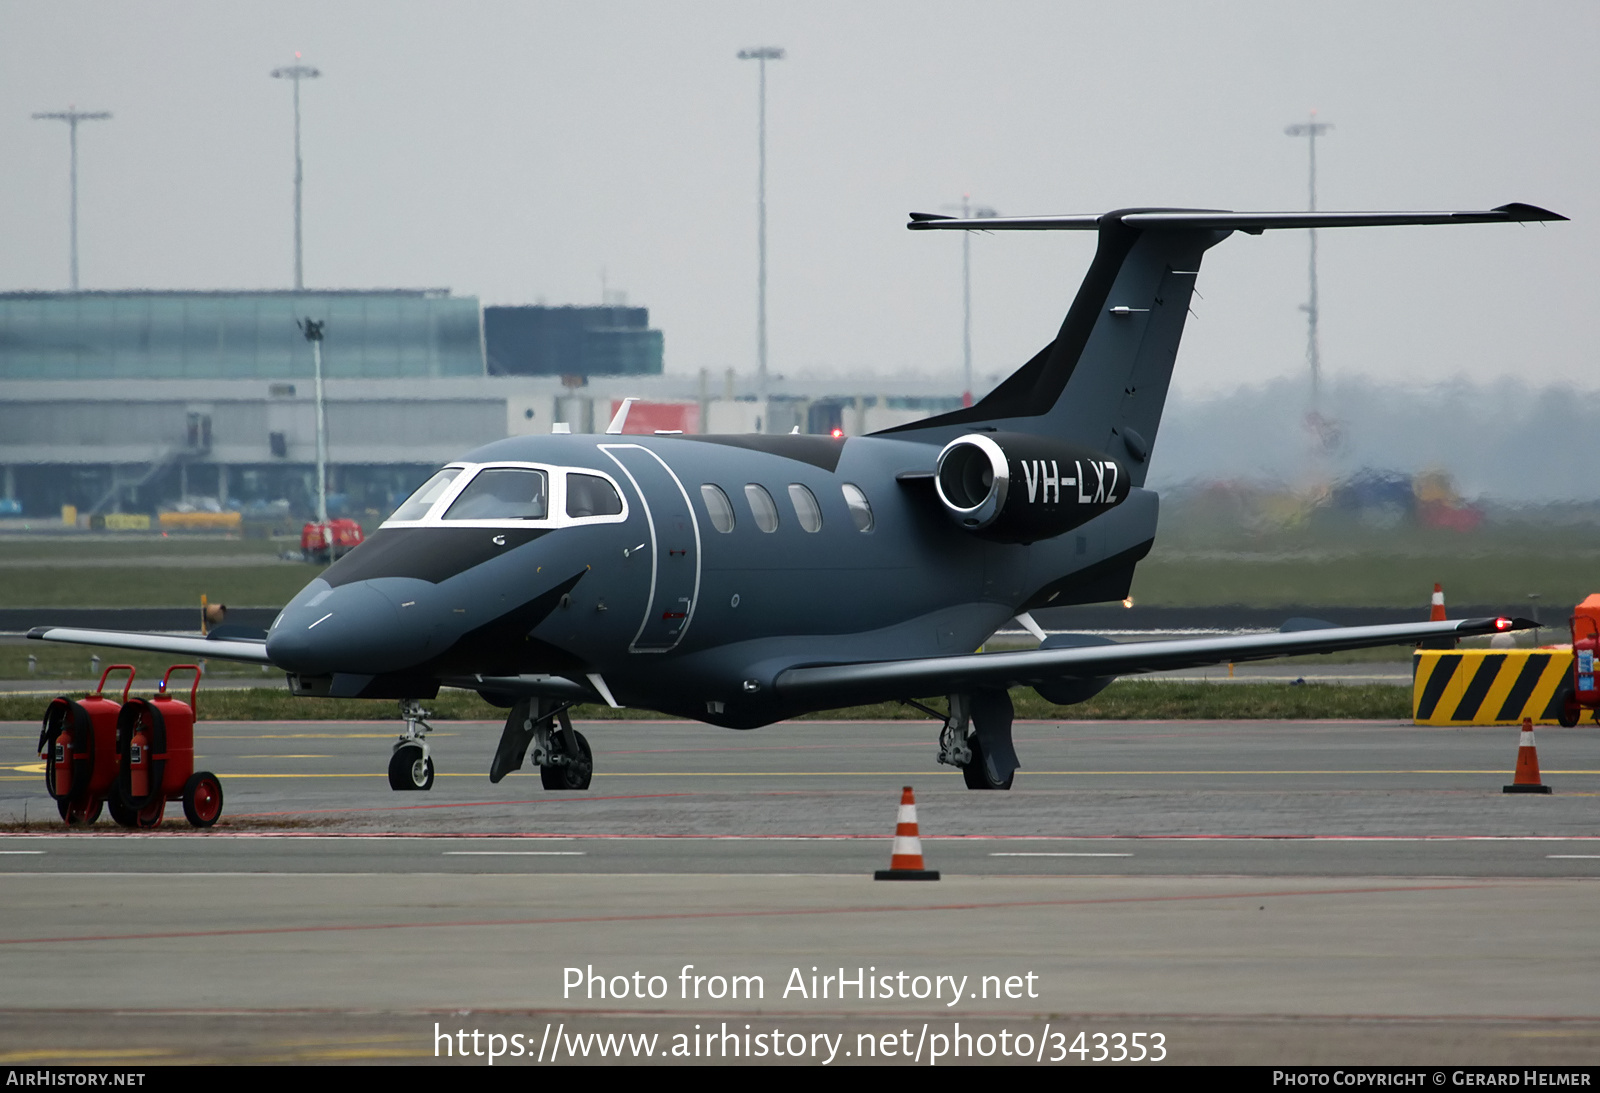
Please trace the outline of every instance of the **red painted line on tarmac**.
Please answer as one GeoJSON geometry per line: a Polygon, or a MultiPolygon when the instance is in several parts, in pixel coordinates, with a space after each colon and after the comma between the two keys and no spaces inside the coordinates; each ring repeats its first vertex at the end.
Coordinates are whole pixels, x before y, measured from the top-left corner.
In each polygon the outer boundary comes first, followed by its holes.
{"type": "MultiPolygon", "coordinates": [[[[549,839],[618,841],[643,840],[730,841],[791,841],[890,840],[893,836],[881,832],[859,833],[720,834],[702,833],[616,833],[537,831],[426,832],[397,830],[370,832],[308,831],[201,831],[176,828],[170,831],[146,830],[0,832],[0,839],[383,839],[549,839]]],[[[1012,841],[1055,842],[1102,841],[1157,842],[1168,841],[1299,842],[1532,842],[1551,843],[1600,841],[1600,835],[1329,835],[1307,834],[1172,834],[1150,835],[1107,834],[1091,835],[969,834],[965,835],[923,835],[924,842],[1012,841]]],[[[694,794],[639,795],[641,797],[690,796],[694,794]]],[[[524,802],[486,802],[490,804],[543,803],[539,800],[524,802]]],[[[263,813],[256,816],[298,815],[302,813],[263,813]]],[[[403,807],[456,807],[443,805],[403,807]]],[[[347,811],[392,811],[387,809],[347,811]]]]}
{"type": "Polygon", "coordinates": [[[90,941],[125,941],[395,930],[483,927],[518,927],[565,924],[587,924],[869,914],[908,914],[922,912],[988,911],[1031,908],[1187,902],[1482,889],[1508,886],[1502,881],[1464,883],[1297,890],[1269,890],[1227,893],[959,903],[927,905],[859,906],[820,908],[655,913],[651,914],[567,916],[503,920],[466,920],[294,926],[0,939],[0,945],[75,943],[90,941]]]}
{"type": "MultiPolygon", "coordinates": [[[[1526,1024],[1543,1023],[1573,1027],[1600,1026],[1600,1019],[1589,1016],[1514,1013],[1422,1014],[1370,1012],[1333,1012],[1310,1015],[1274,1013],[1226,1013],[1182,1011],[1078,1011],[1057,1011],[1061,1019],[1075,1021],[1181,1021],[1203,1026],[1267,1024],[1271,1025],[1361,1022],[1375,1022],[1426,1025],[1494,1023],[1526,1024]]],[[[719,1009],[707,1006],[683,1011],[613,1007],[582,1008],[550,1006],[473,1006],[472,1014],[500,1017],[538,1017],[552,1015],[575,1015],[583,1018],[622,1017],[661,1019],[720,1017],[747,1019],[749,1011],[719,1009]]],[[[328,1007],[296,1006],[246,1008],[231,1006],[223,1010],[206,1010],[204,1015],[228,1018],[348,1016],[351,1010],[328,1007]]],[[[129,1017],[132,1011],[124,1007],[84,1007],[0,1008],[0,1016],[36,1017],[93,1015],[118,1018],[129,1017]]],[[[385,1008],[385,1014],[424,1017],[439,1015],[456,1016],[462,1012],[446,1007],[385,1008]]],[[[196,1017],[194,1007],[179,1008],[139,1006],[136,1017],[196,1017]]],[[[1038,1010],[995,1009],[982,1011],[985,1019],[1035,1018],[1038,1010]]],[[[820,1018],[859,1018],[863,1011],[808,1008],[805,1015],[820,1018]]]]}
{"type": "Polygon", "coordinates": [[[690,792],[606,796],[598,797],[551,797],[523,800],[489,801],[333,809],[318,809],[240,814],[236,813],[230,814],[230,819],[282,817],[335,813],[384,812],[414,810],[484,807],[499,805],[520,805],[573,803],[585,801],[604,801],[692,796],[690,792]]]}

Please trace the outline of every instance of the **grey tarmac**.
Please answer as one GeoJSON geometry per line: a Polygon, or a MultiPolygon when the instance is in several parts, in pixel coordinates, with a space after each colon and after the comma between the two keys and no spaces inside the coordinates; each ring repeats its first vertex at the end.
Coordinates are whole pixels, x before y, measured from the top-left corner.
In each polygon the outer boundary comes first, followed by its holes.
{"type": "Polygon", "coordinates": [[[583,723],[599,768],[588,793],[546,793],[526,770],[492,786],[484,774],[499,726],[442,722],[433,741],[440,774],[431,793],[392,793],[383,776],[391,723],[201,723],[200,762],[223,779],[224,824],[193,833],[175,806],[158,832],[126,835],[108,825],[64,833],[34,769],[34,726],[0,724],[0,1063],[275,1062],[487,1062],[435,1055],[434,1028],[522,1035],[653,1031],[664,1038],[727,1026],[854,1038],[918,1030],[1011,1031],[1162,1032],[1170,1062],[1592,1064],[1600,1047],[1600,949],[1592,924],[1600,883],[1600,732],[1582,728],[1537,733],[1548,797],[1502,795],[1516,756],[1516,728],[1437,729],[1377,722],[1022,722],[1015,735],[1025,764],[1012,793],[972,792],[934,762],[934,724],[798,722],[745,734],[681,723],[583,723]],[[790,974],[864,967],[913,975],[1037,976],[1037,998],[940,1000],[782,997],[790,974]],[[901,785],[915,786],[927,866],[944,872],[939,883],[873,883],[870,871],[886,867],[901,785]],[[673,988],[665,999],[578,998],[562,989],[567,967],[660,977],[673,988]],[[679,971],[688,963],[700,974],[762,976],[763,999],[678,998],[679,971]]]}

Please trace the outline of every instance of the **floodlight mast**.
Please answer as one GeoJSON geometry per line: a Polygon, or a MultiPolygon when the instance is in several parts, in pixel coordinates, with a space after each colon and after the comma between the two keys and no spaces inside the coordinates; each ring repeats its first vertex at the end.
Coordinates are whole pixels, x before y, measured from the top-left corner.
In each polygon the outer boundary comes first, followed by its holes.
{"type": "MultiPolygon", "coordinates": [[[[1308,315],[1308,334],[1307,357],[1310,373],[1312,411],[1317,411],[1320,381],[1320,355],[1318,331],[1317,235],[1314,229],[1308,229],[1310,242],[1309,255],[1309,301],[1301,307],[1308,315]]],[[[1292,124],[1286,127],[1285,134],[1294,137],[1304,136],[1308,139],[1309,157],[1309,181],[1308,210],[1314,212],[1317,208],[1315,147],[1317,137],[1334,127],[1330,123],[1316,122],[1316,110],[1312,109],[1309,122],[1292,124]]]]}
{"type": "Polygon", "coordinates": [[[32,118],[36,120],[58,120],[66,122],[69,128],[70,161],[70,287],[74,293],[80,290],[78,246],[78,225],[77,208],[78,198],[77,175],[77,146],[76,133],[78,124],[83,121],[111,119],[112,115],[108,112],[78,112],[73,105],[65,111],[33,113],[32,118]]]}
{"type": "MultiPolygon", "coordinates": [[[[963,346],[964,376],[962,402],[963,407],[970,407],[973,403],[973,383],[971,333],[970,250],[971,232],[962,232],[963,253],[963,346]]],[[[973,207],[970,203],[970,194],[963,194],[960,210],[963,218],[993,218],[999,215],[996,209],[986,206],[973,207]]]]}
{"type": "MultiPolygon", "coordinates": [[[[758,399],[766,400],[768,391],[768,362],[766,301],[767,283],[766,260],[766,92],[765,68],[767,61],[784,59],[786,53],[781,47],[764,46],[741,50],[736,56],[742,60],[757,59],[759,68],[759,162],[758,187],[758,399]]],[[[765,416],[770,423],[770,413],[765,416]]]]}
{"type": "MultiPolygon", "coordinates": [[[[302,233],[302,188],[303,178],[300,133],[300,81],[320,77],[320,71],[312,66],[297,63],[275,69],[270,74],[273,78],[288,79],[293,82],[295,168],[294,175],[294,288],[298,291],[303,289],[302,233]]],[[[300,54],[296,52],[296,61],[300,60],[300,54]]]]}
{"type": "Polygon", "coordinates": [[[316,450],[317,520],[325,540],[325,545],[331,548],[327,526],[328,521],[326,487],[327,475],[327,451],[322,357],[322,345],[325,320],[314,320],[308,317],[297,323],[313,349],[316,437],[316,450]]]}

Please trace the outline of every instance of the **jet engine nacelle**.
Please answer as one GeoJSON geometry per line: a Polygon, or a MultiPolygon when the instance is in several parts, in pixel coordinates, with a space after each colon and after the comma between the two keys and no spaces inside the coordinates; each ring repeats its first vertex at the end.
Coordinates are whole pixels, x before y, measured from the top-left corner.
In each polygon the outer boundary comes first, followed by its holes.
{"type": "MultiPolygon", "coordinates": [[[[1056,705],[1073,705],[1089,700],[1115,682],[1115,677],[1068,677],[1035,682],[1034,689],[1039,696],[1056,705]]],[[[1050,649],[1096,647],[1116,644],[1115,640],[1103,635],[1071,633],[1050,635],[1041,644],[1040,649],[1050,649]]]]}
{"type": "Polygon", "coordinates": [[[938,456],[935,485],[940,500],[953,520],[966,530],[997,541],[1028,543],[1062,534],[1113,508],[1127,498],[1131,484],[1126,470],[1116,459],[1031,434],[997,433],[971,433],[949,442],[938,456]]]}

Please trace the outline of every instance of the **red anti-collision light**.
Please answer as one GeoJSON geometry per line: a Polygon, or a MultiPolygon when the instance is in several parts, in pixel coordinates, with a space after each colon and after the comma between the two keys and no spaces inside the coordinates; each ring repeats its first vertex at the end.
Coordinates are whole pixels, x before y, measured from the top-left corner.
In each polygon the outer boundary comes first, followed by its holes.
{"type": "Polygon", "coordinates": [[[1494,625],[1496,630],[1501,631],[1510,630],[1513,624],[1511,619],[1502,617],[1496,619],[1494,625]]]}

